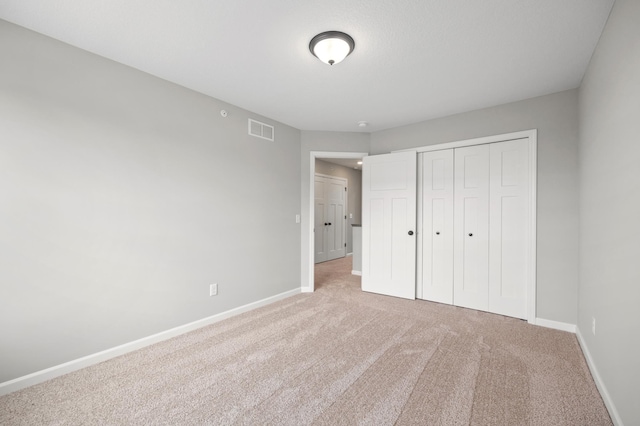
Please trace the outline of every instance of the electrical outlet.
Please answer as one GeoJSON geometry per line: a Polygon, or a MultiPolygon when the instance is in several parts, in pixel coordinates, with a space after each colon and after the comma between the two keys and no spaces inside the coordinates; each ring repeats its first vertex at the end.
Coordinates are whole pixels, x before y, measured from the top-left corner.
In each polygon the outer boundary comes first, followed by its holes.
{"type": "Polygon", "coordinates": [[[595,317],[592,317],[592,333],[595,337],[596,333],[596,321],[595,317]]]}
{"type": "Polygon", "coordinates": [[[210,285],[210,296],[214,296],[217,295],[218,291],[218,287],[217,283],[210,285]]]}

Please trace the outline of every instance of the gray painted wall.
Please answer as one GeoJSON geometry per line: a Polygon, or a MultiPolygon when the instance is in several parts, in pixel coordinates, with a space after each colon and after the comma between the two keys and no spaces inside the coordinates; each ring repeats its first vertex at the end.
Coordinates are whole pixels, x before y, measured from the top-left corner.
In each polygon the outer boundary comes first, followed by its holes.
{"type": "Polygon", "coordinates": [[[352,224],[361,224],[362,182],[362,171],[320,160],[316,160],[316,173],[342,178],[347,179],[348,183],[347,214],[347,253],[353,252],[352,224]],[[353,218],[350,218],[349,214],[353,214],[353,218]]]}
{"type": "Polygon", "coordinates": [[[578,97],[577,89],[559,93],[428,121],[371,134],[371,154],[387,153],[393,150],[423,146],[538,128],[537,261],[537,317],[576,325],[577,315],[578,264],[578,97]]]}
{"type": "Polygon", "coordinates": [[[0,382],[69,361],[282,292],[307,284],[310,151],[368,152],[375,153],[535,128],[539,131],[538,166],[538,317],[576,324],[622,420],[630,425],[640,417],[636,402],[640,321],[636,315],[639,293],[640,177],[636,155],[640,154],[636,133],[640,94],[640,3],[634,0],[617,0],[579,93],[574,90],[369,134],[300,131],[0,21],[0,189],[2,196],[0,218],[0,382]],[[249,116],[276,125],[277,142],[271,143],[246,136],[246,120],[249,116]],[[219,282],[221,295],[210,299],[206,291],[210,282],[219,282]],[[597,318],[597,335],[590,334],[592,317],[597,318]],[[217,113],[223,107],[231,113],[225,120],[217,113]],[[301,226],[292,220],[298,211],[303,215],[301,226]]]}
{"type": "Polygon", "coordinates": [[[578,313],[578,329],[622,421],[626,426],[640,423],[639,385],[640,381],[640,318],[638,314],[640,299],[640,141],[638,122],[640,115],[640,2],[636,0],[616,0],[613,9],[587,71],[580,90],[580,265],[580,279],[578,313]],[[596,317],[596,335],[591,332],[591,319],[596,317]]]}
{"type": "Polygon", "coordinates": [[[310,274],[310,267],[313,263],[313,253],[309,248],[310,241],[309,228],[310,210],[310,196],[311,152],[346,152],[369,153],[369,133],[313,131],[301,131],[301,137],[301,195],[302,229],[300,250],[301,264],[301,272],[300,279],[303,289],[307,290],[310,274]]]}
{"type": "Polygon", "coordinates": [[[300,287],[300,225],[295,223],[295,215],[300,212],[300,131],[291,128],[0,20],[0,229],[0,383],[262,299],[300,287]],[[247,136],[247,117],[275,125],[275,143],[247,136]],[[209,298],[208,285],[217,281],[220,295],[209,298]],[[227,109],[230,115],[224,120],[218,111],[227,109]]]}

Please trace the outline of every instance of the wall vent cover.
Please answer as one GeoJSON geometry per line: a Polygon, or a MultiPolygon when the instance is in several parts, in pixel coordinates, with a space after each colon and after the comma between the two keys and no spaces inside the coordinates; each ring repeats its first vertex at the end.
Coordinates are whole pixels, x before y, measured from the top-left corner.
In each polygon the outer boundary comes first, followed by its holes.
{"type": "Polygon", "coordinates": [[[248,134],[253,136],[272,141],[274,141],[274,127],[265,123],[260,122],[252,119],[248,119],[248,134]]]}

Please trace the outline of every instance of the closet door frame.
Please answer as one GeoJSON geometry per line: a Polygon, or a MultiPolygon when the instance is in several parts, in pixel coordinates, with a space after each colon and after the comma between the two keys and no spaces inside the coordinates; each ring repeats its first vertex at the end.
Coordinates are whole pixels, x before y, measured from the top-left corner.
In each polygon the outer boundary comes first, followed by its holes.
{"type": "MultiPolygon", "coordinates": [[[[528,139],[529,157],[529,220],[527,232],[528,237],[527,260],[528,266],[527,287],[527,321],[532,324],[536,324],[536,297],[537,291],[536,268],[536,250],[537,246],[536,235],[536,220],[537,205],[536,201],[537,187],[537,128],[523,131],[485,137],[438,144],[396,151],[413,151],[418,153],[457,148],[523,139],[528,139]]],[[[422,245],[422,224],[419,219],[417,226],[418,248],[422,245]]],[[[418,278],[416,282],[417,287],[421,281],[422,269],[420,264],[417,271],[418,278]]],[[[418,178],[418,194],[422,191],[422,183],[418,178]]],[[[420,295],[423,290],[416,288],[416,293],[420,295]]],[[[422,254],[419,250],[418,260],[422,254]]],[[[422,217],[419,210],[418,218],[422,217]]]]}

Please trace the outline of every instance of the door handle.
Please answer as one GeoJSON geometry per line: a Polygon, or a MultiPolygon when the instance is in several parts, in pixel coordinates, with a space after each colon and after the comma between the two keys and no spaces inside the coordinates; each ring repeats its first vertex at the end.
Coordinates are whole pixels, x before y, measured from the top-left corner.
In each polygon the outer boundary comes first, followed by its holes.
{"type": "Polygon", "coordinates": [[[412,236],[414,233],[414,232],[410,230],[409,232],[408,230],[408,235],[412,236]]]}
{"type": "Polygon", "coordinates": [[[468,236],[471,237],[473,236],[473,233],[469,233],[468,236]]]}
{"type": "Polygon", "coordinates": [[[438,231],[437,230],[436,235],[440,235],[440,232],[438,231]]]}
{"type": "Polygon", "coordinates": [[[330,226],[331,224],[329,221],[328,225],[330,226]]]}

